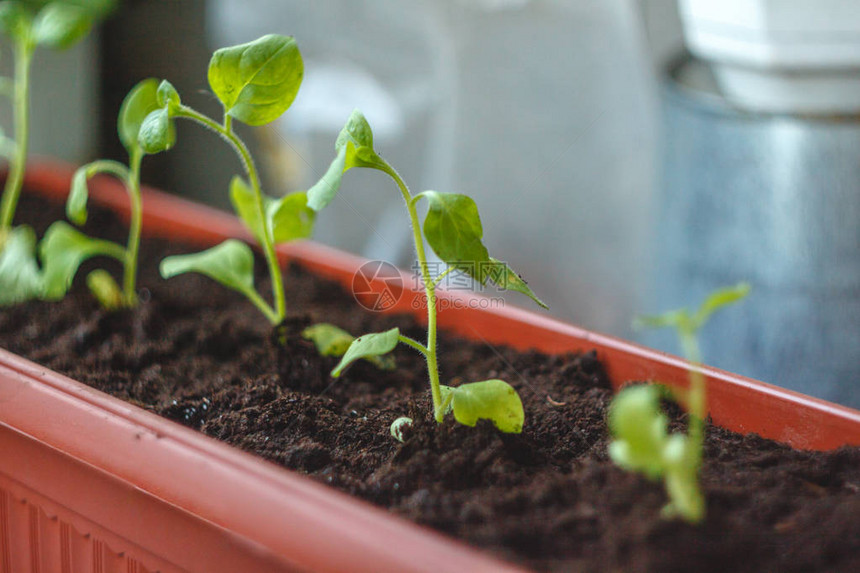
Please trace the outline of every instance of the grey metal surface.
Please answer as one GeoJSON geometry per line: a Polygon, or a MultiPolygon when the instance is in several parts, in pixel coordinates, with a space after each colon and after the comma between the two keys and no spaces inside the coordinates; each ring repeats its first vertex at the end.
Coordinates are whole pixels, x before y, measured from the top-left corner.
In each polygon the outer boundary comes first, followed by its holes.
{"type": "MultiPolygon", "coordinates": [[[[823,118],[753,114],[731,108],[703,81],[702,64],[688,62],[677,66],[663,78],[664,144],[662,182],[657,201],[655,278],[652,311],[696,303],[713,288],[747,279],[755,291],[746,302],[717,316],[703,334],[703,352],[710,364],[844,404],[860,406],[860,152],[860,122],[857,117],[823,118]]],[[[677,348],[669,333],[643,335],[643,341],[676,352],[677,348]]]]}

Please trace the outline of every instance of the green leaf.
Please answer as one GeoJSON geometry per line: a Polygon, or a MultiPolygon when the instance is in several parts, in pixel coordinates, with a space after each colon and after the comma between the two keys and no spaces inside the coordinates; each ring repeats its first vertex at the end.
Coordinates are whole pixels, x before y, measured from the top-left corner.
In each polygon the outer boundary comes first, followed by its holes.
{"type": "MultiPolygon", "coordinates": [[[[302,334],[303,338],[312,341],[320,355],[339,357],[344,355],[355,339],[350,333],[334,325],[326,323],[318,323],[303,330],[302,334]]],[[[393,357],[372,355],[363,358],[383,370],[393,369],[394,365],[393,357]]]]}
{"type": "Polygon", "coordinates": [[[665,465],[662,457],[667,438],[668,420],[660,409],[660,388],[656,386],[640,386],[626,387],[618,393],[610,405],[608,420],[609,428],[614,438],[609,447],[609,455],[615,463],[626,470],[640,472],[652,480],[660,477],[665,472],[665,465]]]}
{"type": "Polygon", "coordinates": [[[86,281],[88,287],[94,297],[105,310],[112,311],[119,309],[125,306],[125,302],[123,293],[110,273],[102,269],[96,269],[88,274],[86,281]]]}
{"type": "Polygon", "coordinates": [[[148,114],[145,118],[140,127],[138,135],[138,142],[145,153],[150,154],[154,154],[168,150],[175,144],[176,137],[174,124],[170,116],[168,108],[164,107],[148,114]]]}
{"type": "Polygon", "coordinates": [[[506,263],[490,257],[490,265],[487,272],[488,278],[500,288],[507,290],[511,290],[522,293],[529,297],[536,303],[547,310],[549,307],[535,295],[524,279],[514,271],[506,263]]]}
{"type": "Polygon", "coordinates": [[[343,370],[358,359],[374,356],[380,356],[389,353],[397,346],[399,334],[399,329],[395,327],[385,332],[365,334],[355,339],[343,356],[340,362],[331,373],[334,378],[339,377],[343,370]]]}
{"type": "Polygon", "coordinates": [[[22,2],[18,1],[5,1],[0,3],[0,27],[6,35],[15,40],[20,41],[26,38],[32,25],[32,16],[31,12],[27,10],[22,2]]]}
{"type": "Polygon", "coordinates": [[[9,231],[0,245],[0,306],[15,304],[40,297],[42,289],[42,283],[39,268],[35,257],[36,247],[36,235],[32,228],[23,225],[14,228],[9,231]]]}
{"type": "Polygon", "coordinates": [[[469,383],[453,388],[451,405],[455,419],[460,423],[469,426],[475,426],[479,419],[490,419],[500,431],[507,433],[521,433],[524,421],[524,412],[521,400],[515,389],[506,382],[498,379],[469,383]]]}
{"type": "MultiPolygon", "coordinates": [[[[275,200],[263,195],[266,223],[271,229],[273,240],[277,244],[309,237],[312,233],[315,220],[315,212],[307,207],[307,194],[303,192],[294,192],[275,200]]],[[[234,176],[230,185],[230,199],[237,214],[258,242],[262,243],[265,231],[254,192],[242,177],[234,176]]]]}
{"type": "Polygon", "coordinates": [[[135,148],[141,147],[138,141],[140,129],[147,116],[152,112],[164,106],[159,105],[157,99],[158,81],[153,78],[148,78],[135,85],[125,98],[120,109],[117,126],[119,138],[130,155],[135,148]]]}
{"type": "Polygon", "coordinates": [[[236,175],[231,181],[229,194],[234,209],[241,220],[259,243],[263,243],[263,239],[265,235],[264,223],[261,217],[254,192],[241,176],[236,175]]]}
{"type": "Polygon", "coordinates": [[[60,49],[65,49],[70,47],[88,34],[94,22],[94,14],[84,7],[64,2],[51,2],[40,11],[34,20],[32,29],[33,37],[38,44],[60,49]]]}
{"type": "Polygon", "coordinates": [[[225,113],[249,125],[263,125],[275,120],[287,110],[295,98],[303,78],[303,61],[295,40],[291,37],[278,35],[267,35],[249,43],[217,50],[210,61],[208,76],[210,87],[224,106],[225,113]]]}
{"type": "Polygon", "coordinates": [[[356,109],[351,114],[344,127],[339,134],[335,144],[335,150],[347,149],[347,143],[352,143],[356,149],[366,148],[373,151],[373,134],[370,126],[366,119],[360,111],[356,109]]]}
{"type": "Polygon", "coordinates": [[[181,104],[181,98],[172,83],[167,80],[162,80],[157,89],[156,98],[157,107],[167,107],[172,118],[173,113],[181,104]]]}
{"type": "Polygon", "coordinates": [[[710,294],[702,304],[696,313],[694,320],[697,327],[701,329],[710,317],[712,313],[721,308],[732,304],[745,298],[751,291],[751,286],[747,283],[743,282],[736,285],[719,289],[710,294]]]}
{"type": "Polygon", "coordinates": [[[274,242],[278,244],[310,237],[312,233],[316,215],[315,211],[309,208],[307,193],[303,192],[293,192],[278,199],[269,201],[266,208],[267,216],[272,229],[274,242]]]}
{"type": "Polygon", "coordinates": [[[237,291],[250,298],[257,296],[254,286],[254,258],[250,247],[243,242],[233,239],[229,239],[216,246],[198,253],[166,257],[160,264],[160,273],[163,278],[168,279],[174,276],[190,272],[196,272],[207,276],[227,287],[237,291]]]}
{"type": "Polygon", "coordinates": [[[101,255],[113,257],[124,264],[126,253],[124,248],[110,241],[91,238],[62,221],[57,221],[50,226],[39,246],[39,250],[43,265],[43,297],[48,300],[59,300],[65,296],[80,265],[89,258],[101,255]]]}
{"type": "Polygon", "coordinates": [[[370,126],[360,110],[354,110],[341,131],[336,141],[335,148],[337,155],[321,179],[308,190],[308,206],[315,211],[319,211],[329,204],[336,194],[341,184],[343,173],[354,167],[368,167],[381,168],[384,164],[373,149],[373,135],[370,126]]]}
{"type": "Polygon", "coordinates": [[[486,248],[482,242],[483,231],[476,204],[470,197],[461,194],[426,191],[421,194],[429,200],[429,208],[424,224],[424,233],[432,249],[444,262],[469,274],[484,285],[489,264],[489,256],[486,248]]]}
{"type": "Polygon", "coordinates": [[[332,201],[337,193],[341,184],[343,173],[347,170],[346,163],[347,149],[344,148],[338,151],[337,155],[330,165],[323,177],[307,191],[308,201],[308,206],[315,211],[320,211],[332,201]]]}
{"type": "Polygon", "coordinates": [[[66,213],[68,218],[77,225],[81,226],[86,223],[88,215],[87,207],[88,197],[88,185],[89,169],[90,165],[85,165],[78,168],[73,177],[70,192],[66,204],[66,213]]]}
{"type": "Polygon", "coordinates": [[[304,329],[302,333],[303,338],[312,341],[320,355],[325,356],[343,356],[355,339],[350,333],[334,325],[326,323],[318,323],[304,329]]]}

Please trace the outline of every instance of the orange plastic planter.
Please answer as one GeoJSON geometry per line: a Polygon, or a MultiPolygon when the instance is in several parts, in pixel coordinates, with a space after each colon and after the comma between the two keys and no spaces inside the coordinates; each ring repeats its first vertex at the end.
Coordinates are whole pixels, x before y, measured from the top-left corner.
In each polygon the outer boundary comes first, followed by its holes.
{"type": "MultiPolygon", "coordinates": [[[[397,518],[371,506],[99,392],[0,349],[0,572],[85,571],[136,573],[152,571],[254,572],[308,570],[321,571],[513,571],[517,569],[440,535],[397,518]]],[[[628,380],[656,379],[672,385],[685,385],[687,366],[682,360],[514,308],[483,310],[467,303],[473,296],[457,295],[463,303],[439,313],[441,327],[470,338],[552,353],[596,349],[616,385],[628,380]]],[[[710,411],[715,423],[740,432],[755,432],[800,448],[829,449],[845,444],[860,444],[860,412],[835,405],[713,369],[702,368],[708,379],[710,411]]],[[[231,215],[146,189],[144,228],[147,233],[206,245],[231,236],[249,236],[231,215]]],[[[305,243],[280,249],[282,260],[297,259],[320,275],[348,284],[362,260],[317,244],[305,243]]],[[[68,166],[44,164],[27,172],[26,187],[60,200],[66,196],[73,170],[68,166]]],[[[127,199],[120,185],[109,179],[96,179],[91,187],[93,200],[127,215],[127,199]]],[[[406,292],[392,312],[414,312],[412,302],[423,293],[406,292]]]]}

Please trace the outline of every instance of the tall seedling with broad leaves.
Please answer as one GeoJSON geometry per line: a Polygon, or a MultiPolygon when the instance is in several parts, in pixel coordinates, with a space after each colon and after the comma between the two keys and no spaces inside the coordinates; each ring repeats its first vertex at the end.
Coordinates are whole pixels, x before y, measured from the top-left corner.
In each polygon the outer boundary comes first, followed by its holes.
{"type": "Polygon", "coordinates": [[[230,197],[236,212],[261,246],[271,276],[273,305],[265,301],[255,288],[253,273],[254,259],[251,249],[244,243],[231,239],[200,253],[168,257],[162,261],[160,271],[165,278],[189,272],[201,273],[244,295],[276,326],[287,315],[282,276],[274,245],[310,236],[315,218],[315,212],[308,208],[306,192],[294,192],[278,199],[270,198],[262,192],[257,169],[247,147],[233,130],[233,119],[252,126],[265,125],[275,120],[290,107],[300,87],[303,75],[303,62],[295,40],[287,36],[267,35],[252,42],[217,50],[211,59],[208,72],[209,85],[223,107],[223,118],[219,122],[182,103],[179,94],[169,82],[163,81],[158,89],[158,108],[150,113],[143,122],[138,139],[143,150],[150,154],[164,151],[173,145],[173,122],[175,118],[189,119],[215,132],[237,152],[245,172],[245,178],[235,176],[230,185],[230,197]]]}
{"type": "MultiPolygon", "coordinates": [[[[323,209],[336,195],[345,172],[354,167],[373,168],[387,174],[394,180],[405,204],[413,232],[414,245],[426,295],[428,324],[426,345],[402,335],[397,327],[382,333],[364,334],[352,343],[331,375],[336,376],[357,359],[387,354],[402,342],[426,357],[435,420],[441,423],[447,413],[452,412],[456,421],[473,427],[479,419],[490,419],[502,432],[517,433],[522,430],[524,415],[521,401],[514,388],[504,381],[496,379],[468,383],[453,387],[441,385],[437,357],[437,300],[436,289],[443,277],[453,270],[465,272],[481,284],[491,281],[503,288],[524,293],[540,305],[545,307],[526,284],[507,264],[490,257],[482,241],[483,231],[476,204],[470,197],[461,194],[426,191],[413,195],[399,174],[374,151],[372,130],[362,114],[355,110],[338,138],[335,147],[337,155],[323,178],[308,191],[308,205],[315,210],[323,209]],[[424,237],[433,250],[449,267],[439,276],[431,276],[424,245],[424,237]],[[428,209],[423,225],[419,221],[417,206],[422,199],[426,201],[428,209]]],[[[397,431],[392,430],[393,435],[401,435],[403,420],[399,418],[397,431]]]]}
{"type": "Polygon", "coordinates": [[[9,160],[9,171],[0,205],[0,304],[10,304],[41,296],[42,287],[35,257],[35,236],[32,230],[24,226],[13,228],[13,221],[21,190],[26,162],[29,134],[29,102],[31,64],[37,47],[44,46],[55,49],[67,49],[86,36],[94,24],[104,17],[113,8],[114,0],[0,0],[0,29],[11,42],[14,59],[14,78],[0,78],[0,93],[11,98],[13,104],[14,134],[12,138],[0,133],[0,153],[9,160]]]}
{"type": "Polygon", "coordinates": [[[642,317],[635,322],[638,327],[672,327],[677,331],[684,353],[691,364],[689,390],[685,393],[670,391],[664,386],[641,385],[624,388],[612,401],[609,411],[609,427],[614,438],[609,447],[609,454],[613,461],[624,469],[640,473],[653,480],[662,479],[670,502],[663,508],[663,515],[668,518],[677,516],[691,523],[701,522],[705,515],[705,501],[699,485],[698,476],[703,456],[704,424],[707,410],[705,380],[700,368],[701,359],[697,334],[715,311],[740,300],[750,292],[749,284],[740,284],[719,290],[710,295],[695,313],[682,309],[656,316],[642,317]],[[668,417],[661,411],[660,402],[663,397],[681,398],[689,413],[688,434],[668,433],[668,417]]]}
{"type": "Polygon", "coordinates": [[[112,242],[88,237],[65,222],[59,221],[51,225],[39,247],[43,268],[43,299],[59,299],[65,295],[81,263],[90,257],[103,255],[115,258],[123,265],[123,278],[121,289],[108,272],[101,269],[92,271],[86,279],[91,292],[107,310],[135,306],[137,302],[136,288],[137,266],[142,220],[142,205],[140,189],[140,167],[145,153],[138,142],[138,134],[143,121],[150,112],[158,108],[158,80],[148,79],[137,84],[129,93],[122,104],[118,119],[118,135],[129,156],[129,166],[110,160],[99,160],[80,167],[75,173],[66,206],[67,217],[77,225],[85,224],[87,217],[88,179],[98,174],[109,174],[121,180],[125,185],[130,201],[129,239],[124,247],[112,242]]]}

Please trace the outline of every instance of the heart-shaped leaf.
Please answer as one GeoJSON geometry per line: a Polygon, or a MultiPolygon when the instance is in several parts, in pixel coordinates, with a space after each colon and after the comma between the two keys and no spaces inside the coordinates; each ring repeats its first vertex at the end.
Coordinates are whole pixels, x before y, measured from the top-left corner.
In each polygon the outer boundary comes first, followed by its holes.
{"type": "Polygon", "coordinates": [[[139,130],[138,137],[138,141],[143,151],[148,154],[156,154],[170,149],[175,143],[176,137],[174,124],[169,113],[168,107],[163,107],[148,114],[142,123],[139,130]]]}
{"type": "Polygon", "coordinates": [[[343,370],[358,359],[388,354],[396,347],[399,340],[399,329],[395,327],[385,332],[365,334],[355,339],[350,346],[339,363],[331,373],[334,378],[339,377],[343,370]]]}
{"type": "Polygon", "coordinates": [[[210,87],[222,103],[227,114],[249,125],[263,125],[275,120],[287,110],[295,98],[303,78],[303,61],[295,40],[291,37],[278,35],[266,35],[252,42],[217,50],[210,61],[208,76],[210,87]]]}
{"type": "Polygon", "coordinates": [[[642,473],[651,479],[659,478],[664,472],[663,450],[666,444],[667,437],[668,419],[660,410],[660,387],[639,385],[625,388],[613,399],[608,416],[608,425],[614,438],[609,447],[609,455],[616,464],[625,469],[642,473]]]}
{"type": "MultiPolygon", "coordinates": [[[[355,339],[350,333],[334,325],[326,323],[318,323],[303,330],[302,337],[312,341],[320,355],[339,357],[345,354],[355,339]]],[[[394,366],[393,356],[383,356],[371,355],[363,358],[383,370],[391,370],[394,366]]]]}
{"type": "Polygon", "coordinates": [[[38,44],[60,49],[65,49],[70,47],[88,34],[94,22],[94,14],[85,8],[71,3],[63,2],[51,2],[40,10],[33,22],[32,29],[33,37],[38,44]]]}
{"type": "Polygon", "coordinates": [[[0,306],[16,304],[41,297],[42,283],[41,276],[36,259],[36,235],[32,228],[22,225],[8,231],[0,247],[0,306]]]}
{"type": "Polygon", "coordinates": [[[335,148],[337,155],[321,179],[308,190],[308,206],[315,211],[319,211],[329,204],[336,195],[341,184],[343,174],[353,167],[369,167],[380,168],[383,164],[373,149],[373,135],[369,123],[359,110],[354,110],[348,119],[346,125],[341,131],[336,141],[335,148]]]}
{"type": "Polygon", "coordinates": [[[227,287],[249,296],[256,296],[254,289],[254,259],[253,254],[249,246],[242,242],[234,239],[229,239],[216,246],[198,253],[166,257],[160,264],[160,272],[163,278],[168,279],[176,275],[192,272],[203,274],[227,287]]]}
{"type": "Polygon", "coordinates": [[[450,403],[455,419],[460,423],[469,426],[475,426],[479,419],[489,419],[501,431],[507,433],[521,433],[524,421],[524,410],[520,399],[515,389],[506,382],[498,379],[482,381],[464,384],[450,389],[451,398],[450,403]]]}
{"type": "Polygon", "coordinates": [[[63,221],[57,221],[49,227],[39,247],[40,256],[43,264],[43,297],[48,300],[59,300],[65,296],[80,265],[90,257],[102,255],[112,257],[123,263],[125,262],[126,252],[124,248],[110,241],[90,238],[63,221]]]}
{"type": "Polygon", "coordinates": [[[135,85],[125,98],[120,109],[117,126],[119,138],[130,155],[135,149],[140,147],[138,139],[142,124],[149,114],[164,106],[159,105],[157,99],[158,81],[153,78],[148,78],[135,85]]]}
{"type": "Polygon", "coordinates": [[[276,200],[271,200],[266,207],[267,214],[272,230],[274,242],[278,244],[310,237],[312,233],[315,220],[316,212],[308,207],[307,193],[299,191],[288,194],[276,200]]]}
{"type": "Polygon", "coordinates": [[[424,234],[433,251],[446,263],[467,273],[484,285],[490,261],[487,249],[482,243],[483,231],[476,204],[470,197],[461,194],[426,191],[420,195],[428,199],[429,207],[424,224],[424,234]]]}

